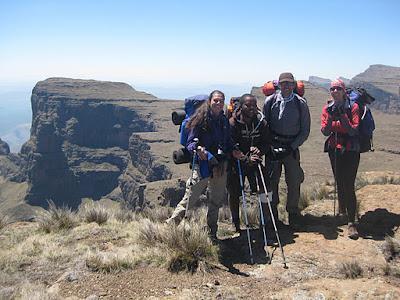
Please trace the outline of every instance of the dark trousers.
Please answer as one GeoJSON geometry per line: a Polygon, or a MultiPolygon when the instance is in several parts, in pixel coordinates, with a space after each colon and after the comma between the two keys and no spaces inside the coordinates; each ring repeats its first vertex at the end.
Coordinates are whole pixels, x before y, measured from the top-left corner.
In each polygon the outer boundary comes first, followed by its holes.
{"type": "Polygon", "coordinates": [[[286,210],[290,213],[298,213],[298,206],[300,195],[300,188],[301,184],[304,180],[304,173],[300,165],[300,153],[297,148],[293,153],[279,160],[273,160],[268,157],[266,159],[267,175],[267,189],[272,191],[272,206],[275,218],[278,219],[277,207],[279,203],[279,184],[283,166],[285,170],[285,179],[287,186],[287,199],[286,210]]]}
{"type": "MultiPolygon", "coordinates": [[[[229,195],[229,204],[232,217],[232,222],[235,224],[240,224],[239,214],[240,198],[242,194],[240,182],[239,173],[236,165],[237,161],[235,160],[231,165],[229,170],[227,184],[227,188],[229,195]]],[[[243,175],[243,184],[245,184],[245,179],[247,178],[252,193],[256,193],[258,189],[259,194],[263,193],[264,191],[260,175],[258,170],[258,166],[256,165],[252,167],[246,167],[241,164],[243,175]],[[259,187],[257,187],[256,175],[257,176],[259,187]]],[[[262,165],[262,169],[265,179],[265,169],[262,165]]]]}
{"type": "Polygon", "coordinates": [[[339,212],[344,214],[347,213],[348,218],[348,222],[355,222],[356,206],[355,181],[359,164],[360,158],[360,153],[353,151],[342,151],[329,151],[329,156],[331,164],[332,170],[336,180],[338,197],[339,207],[339,212]]]}

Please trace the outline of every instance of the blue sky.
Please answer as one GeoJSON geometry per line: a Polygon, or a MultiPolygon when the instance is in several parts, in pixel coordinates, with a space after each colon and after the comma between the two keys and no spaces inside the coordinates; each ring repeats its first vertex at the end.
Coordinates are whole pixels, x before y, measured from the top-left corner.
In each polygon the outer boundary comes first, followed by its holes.
{"type": "Polygon", "coordinates": [[[55,76],[122,81],[138,86],[179,87],[217,84],[244,85],[260,85],[267,80],[276,78],[280,72],[292,71],[297,79],[307,79],[310,74],[330,78],[341,76],[350,78],[363,71],[371,64],[384,64],[400,66],[400,41],[398,37],[400,1],[393,0],[313,1],[309,0],[297,1],[210,1],[104,1],[100,0],[20,1],[0,0],[0,84],[31,83],[55,76]]]}

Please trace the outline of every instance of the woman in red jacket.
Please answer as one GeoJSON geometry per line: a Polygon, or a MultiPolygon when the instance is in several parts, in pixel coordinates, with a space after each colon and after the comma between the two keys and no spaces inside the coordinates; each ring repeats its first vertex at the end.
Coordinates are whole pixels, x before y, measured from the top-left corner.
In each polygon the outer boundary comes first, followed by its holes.
{"type": "Polygon", "coordinates": [[[332,99],[323,108],[321,118],[321,132],[328,137],[325,143],[324,151],[328,152],[333,172],[337,186],[339,205],[339,213],[343,215],[347,215],[348,221],[348,235],[350,239],[358,239],[358,232],[355,224],[356,204],[356,196],[354,186],[360,159],[360,148],[358,136],[358,128],[360,120],[359,113],[359,107],[357,103],[351,104],[346,94],[344,81],[338,79],[331,82],[330,92],[332,99]]]}

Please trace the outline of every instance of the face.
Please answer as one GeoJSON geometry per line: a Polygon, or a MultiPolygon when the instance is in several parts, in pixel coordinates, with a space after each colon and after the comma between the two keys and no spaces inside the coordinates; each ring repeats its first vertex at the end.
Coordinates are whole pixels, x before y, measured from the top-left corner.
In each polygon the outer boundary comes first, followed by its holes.
{"type": "Polygon", "coordinates": [[[294,90],[295,86],[295,83],[293,82],[280,82],[279,84],[281,91],[283,97],[287,97],[291,95],[291,94],[294,90]]]}
{"type": "Polygon", "coordinates": [[[214,93],[210,101],[211,112],[213,115],[217,115],[221,113],[224,107],[224,96],[219,93],[214,93]]]}
{"type": "Polygon", "coordinates": [[[345,91],[341,87],[335,86],[330,88],[330,93],[332,97],[335,102],[339,102],[344,100],[345,91]]]}
{"type": "Polygon", "coordinates": [[[245,117],[249,118],[253,118],[257,113],[257,103],[255,98],[253,97],[246,97],[242,107],[242,113],[245,117]]]}

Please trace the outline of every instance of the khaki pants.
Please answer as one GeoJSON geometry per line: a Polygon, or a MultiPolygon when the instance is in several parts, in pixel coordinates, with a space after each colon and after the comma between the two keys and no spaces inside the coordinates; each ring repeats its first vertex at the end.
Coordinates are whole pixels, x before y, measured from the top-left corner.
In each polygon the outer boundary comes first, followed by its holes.
{"type": "Polygon", "coordinates": [[[168,222],[175,221],[175,223],[179,223],[184,218],[186,210],[195,207],[200,197],[208,186],[208,196],[207,198],[208,204],[207,223],[212,234],[216,234],[219,209],[222,205],[224,198],[225,198],[227,174],[226,169],[228,165],[224,162],[222,175],[218,177],[210,177],[202,179],[200,176],[198,165],[195,166],[192,177],[187,180],[186,185],[186,191],[184,196],[177,206],[168,222]]]}
{"type": "Polygon", "coordinates": [[[279,183],[282,171],[282,165],[285,169],[285,179],[287,186],[287,201],[286,208],[289,213],[296,213],[299,211],[298,206],[300,195],[300,186],[304,179],[304,173],[300,165],[300,154],[298,149],[286,157],[280,160],[276,161],[272,161],[267,158],[267,175],[268,181],[273,193],[272,200],[272,206],[276,209],[279,202],[279,183]]]}

